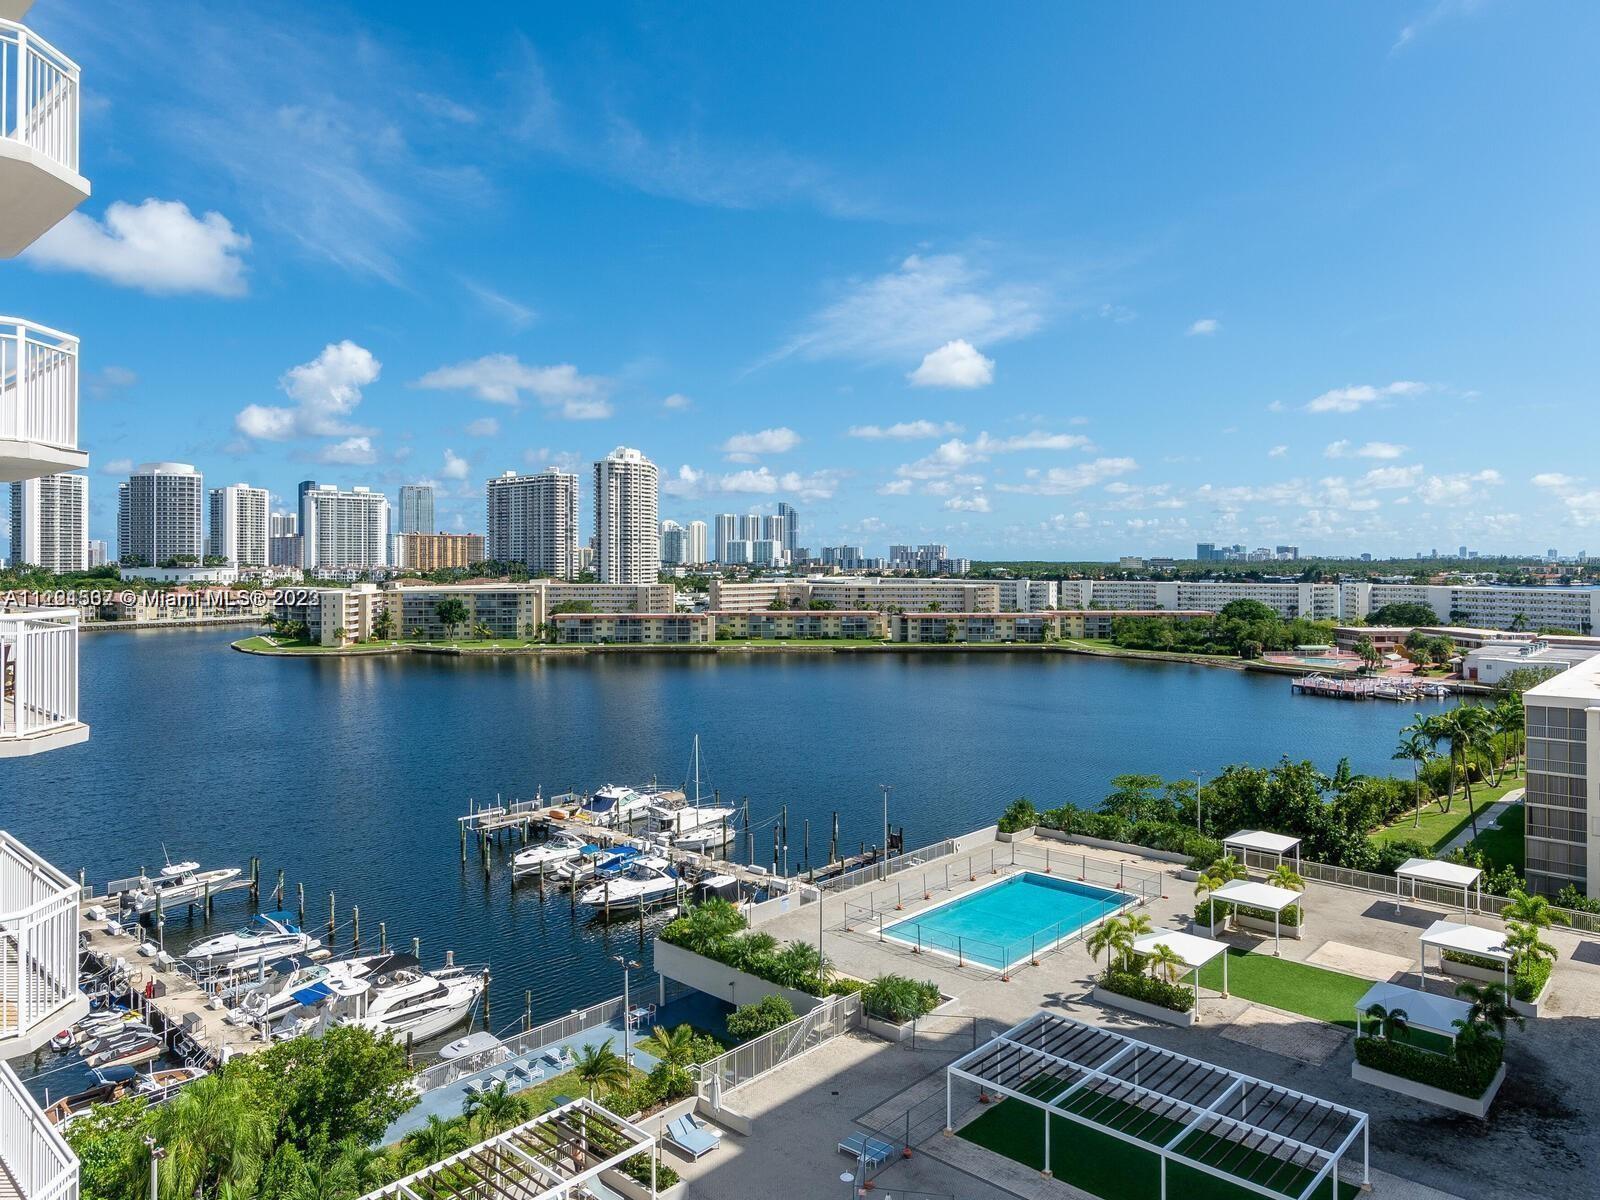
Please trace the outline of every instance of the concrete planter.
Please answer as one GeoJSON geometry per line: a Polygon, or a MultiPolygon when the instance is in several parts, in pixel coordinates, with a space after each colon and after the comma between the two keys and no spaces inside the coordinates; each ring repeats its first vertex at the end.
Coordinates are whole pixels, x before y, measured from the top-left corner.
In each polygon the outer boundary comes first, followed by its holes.
{"type": "MultiPolygon", "coordinates": [[[[1501,984],[1507,978],[1503,972],[1470,964],[1456,962],[1444,957],[1442,965],[1445,974],[1478,982],[1501,984]]],[[[1550,981],[1554,976],[1553,970],[1539,994],[1531,1003],[1510,996],[1510,1004],[1514,1011],[1524,1016],[1537,1017],[1542,1003],[1549,990],[1550,981]]]]}
{"type": "MultiPolygon", "coordinates": [[[[1236,927],[1265,933],[1269,935],[1274,933],[1274,923],[1253,917],[1235,914],[1234,921],[1236,927]]],[[[1293,926],[1285,924],[1278,927],[1282,937],[1301,941],[1305,936],[1304,929],[1304,915],[1300,924],[1293,926]]]]}
{"type": "MultiPolygon", "coordinates": [[[[1222,915],[1220,920],[1214,924],[1209,924],[1191,917],[1190,924],[1190,931],[1197,935],[1215,939],[1226,931],[1227,925],[1226,915],[1222,915]]],[[[1219,909],[1219,916],[1223,910],[1219,909]]]]}
{"type": "Polygon", "coordinates": [[[1033,833],[1040,838],[1135,855],[1154,860],[1189,865],[1191,856],[1125,843],[1078,835],[1072,835],[1038,826],[1033,833]]]}
{"type": "Polygon", "coordinates": [[[1029,827],[1012,832],[996,831],[996,841],[1003,843],[1008,843],[1025,840],[1035,835],[1036,827],[1029,827]]]}
{"type": "Polygon", "coordinates": [[[1506,1068],[1503,1063],[1491,1083],[1479,1098],[1471,1098],[1364,1066],[1358,1061],[1352,1061],[1351,1075],[1354,1080],[1481,1119],[1486,1116],[1505,1078],[1506,1068]]]}
{"type": "Polygon", "coordinates": [[[1105,989],[1097,984],[1092,990],[1090,998],[1096,1003],[1130,1012],[1148,1019],[1186,1028],[1195,1024],[1195,1011],[1181,1012],[1105,989]]]}
{"type": "Polygon", "coordinates": [[[793,989],[783,987],[656,938],[653,944],[653,967],[659,975],[736,1006],[754,1003],[769,995],[779,995],[788,1000],[797,1015],[804,1015],[822,1003],[821,999],[793,989]]]}
{"type": "MultiPolygon", "coordinates": [[[[878,1038],[894,1043],[899,1043],[911,1038],[916,1022],[912,1021],[897,1025],[885,1020],[868,1015],[863,1008],[863,1023],[866,1030],[878,1038]]],[[[941,994],[941,1003],[927,1015],[938,1015],[946,1013],[956,1005],[958,998],[941,994]]]]}
{"type": "MultiPolygon", "coordinates": [[[[629,1200],[650,1200],[651,1194],[648,1186],[640,1184],[620,1170],[613,1169],[602,1173],[601,1177],[608,1188],[629,1200]]],[[[658,1200],[680,1200],[686,1193],[686,1183],[682,1178],[670,1188],[658,1190],[656,1194],[658,1200]]]]}

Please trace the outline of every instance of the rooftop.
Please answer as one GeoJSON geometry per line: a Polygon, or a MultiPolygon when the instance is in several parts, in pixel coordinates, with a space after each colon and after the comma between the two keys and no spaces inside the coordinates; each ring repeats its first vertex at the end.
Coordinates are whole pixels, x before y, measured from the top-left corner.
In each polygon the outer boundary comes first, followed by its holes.
{"type": "Polygon", "coordinates": [[[1600,655],[1573,666],[1560,674],[1535,686],[1524,693],[1524,700],[1547,701],[1575,700],[1600,704],[1600,655]]]}

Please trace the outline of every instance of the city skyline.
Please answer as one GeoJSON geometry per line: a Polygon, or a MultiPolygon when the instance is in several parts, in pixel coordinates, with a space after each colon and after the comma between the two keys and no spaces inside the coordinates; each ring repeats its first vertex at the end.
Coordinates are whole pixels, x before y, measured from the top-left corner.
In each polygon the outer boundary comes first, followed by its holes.
{"type": "Polygon", "coordinates": [[[370,15],[301,5],[270,20],[177,4],[159,22],[54,4],[33,14],[42,34],[72,46],[96,87],[82,118],[84,144],[101,147],[94,197],[19,259],[9,304],[83,337],[84,439],[93,444],[90,536],[114,539],[114,482],[140,461],[175,459],[271,488],[279,508],[308,474],[384,490],[435,481],[440,530],[481,530],[482,481],[504,470],[581,469],[617,444],[638,446],[662,468],[662,514],[678,520],[787,499],[808,512],[809,544],[945,541],[978,558],[1095,558],[1178,553],[1199,540],[1405,557],[1428,545],[1581,546],[1600,518],[1600,485],[1572,440],[1474,437],[1512,416],[1542,430],[1585,427],[1592,408],[1593,257],[1582,231],[1595,168],[1580,121],[1593,10],[1452,4],[1434,21],[1391,10],[996,14],[981,52],[944,20],[909,29],[889,11],[838,14],[797,45],[775,15],[706,8],[675,30],[623,13],[492,14],[438,39],[415,8],[370,15]],[[792,90],[827,61],[876,52],[895,63],[890,101],[875,71],[844,71],[837,94],[792,90]],[[293,53],[269,70],[243,46],[273,44],[294,28],[293,53]],[[285,124],[280,70],[290,70],[302,122],[285,124]],[[911,154],[927,122],[943,129],[940,155],[911,154]],[[355,36],[368,50],[355,67],[340,50],[355,36]],[[151,317],[134,328],[124,319],[131,299],[151,317]],[[1524,179],[1542,180],[1535,221],[1524,179]],[[1337,103],[1317,81],[1344,80],[1337,103]]]}

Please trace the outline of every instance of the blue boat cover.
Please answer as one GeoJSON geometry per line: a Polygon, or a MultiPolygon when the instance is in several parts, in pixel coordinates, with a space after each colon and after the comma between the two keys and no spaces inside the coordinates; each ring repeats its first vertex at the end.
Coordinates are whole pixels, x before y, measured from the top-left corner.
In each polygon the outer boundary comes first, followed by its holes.
{"type": "Polygon", "coordinates": [[[318,982],[292,993],[292,998],[299,1004],[303,1006],[313,1005],[332,995],[332,989],[322,982],[318,982]]]}

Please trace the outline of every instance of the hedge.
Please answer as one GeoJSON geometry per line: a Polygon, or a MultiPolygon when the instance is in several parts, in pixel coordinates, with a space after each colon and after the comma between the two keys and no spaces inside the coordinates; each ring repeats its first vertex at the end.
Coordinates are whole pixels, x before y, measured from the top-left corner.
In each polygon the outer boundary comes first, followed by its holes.
{"type": "Polygon", "coordinates": [[[1455,1056],[1443,1055],[1380,1037],[1362,1037],[1355,1040],[1357,1062],[1366,1067],[1474,1099],[1480,1097],[1492,1081],[1503,1059],[1504,1046],[1500,1039],[1489,1037],[1483,1039],[1483,1050],[1467,1052],[1459,1049],[1455,1056]]]}
{"type": "Polygon", "coordinates": [[[1181,1013],[1188,1013],[1193,1006],[1194,997],[1190,989],[1148,975],[1112,969],[1102,971],[1096,983],[1102,989],[1146,1003],[1181,1013]]]}
{"type": "MultiPolygon", "coordinates": [[[[1513,964],[1510,975],[1512,982],[1512,994],[1518,1000],[1531,1004],[1540,994],[1548,981],[1553,965],[1549,960],[1526,955],[1521,960],[1513,964]]],[[[1444,950],[1442,955],[1446,960],[1494,972],[1502,972],[1505,966],[1499,960],[1452,950],[1444,950]]]]}
{"type": "MultiPolygon", "coordinates": [[[[1299,903],[1282,911],[1280,924],[1284,928],[1296,928],[1300,926],[1302,908],[1299,903]]],[[[1240,905],[1235,908],[1236,915],[1247,917],[1271,923],[1274,919],[1274,914],[1267,910],[1240,905]]],[[[1203,899],[1195,906],[1194,919],[1199,924],[1208,926],[1211,922],[1211,903],[1209,899],[1203,899]]],[[[1226,916],[1231,906],[1219,903],[1216,910],[1219,916],[1226,916]]]]}
{"type": "Polygon", "coordinates": [[[930,981],[920,981],[894,974],[887,974],[878,977],[862,989],[862,998],[866,1012],[871,1016],[900,1025],[926,1015],[939,1005],[942,999],[938,985],[930,981]]]}

